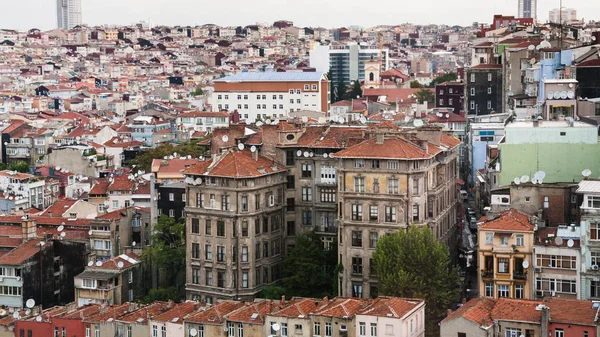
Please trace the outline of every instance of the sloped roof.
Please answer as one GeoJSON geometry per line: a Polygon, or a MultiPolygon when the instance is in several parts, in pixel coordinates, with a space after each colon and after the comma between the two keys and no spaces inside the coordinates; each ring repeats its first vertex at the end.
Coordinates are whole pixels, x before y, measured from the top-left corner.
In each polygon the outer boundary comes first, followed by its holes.
{"type": "Polygon", "coordinates": [[[445,318],[442,322],[446,322],[457,318],[462,317],[475,323],[482,326],[488,326],[492,325],[493,321],[491,315],[491,313],[496,303],[496,300],[491,298],[484,297],[480,298],[476,298],[472,299],[445,318]]]}
{"type": "Polygon", "coordinates": [[[346,317],[351,318],[363,308],[368,304],[367,300],[357,298],[337,297],[330,300],[324,300],[322,305],[310,314],[312,315],[335,317],[341,318],[346,317]]]}
{"type": "Polygon", "coordinates": [[[19,265],[40,251],[39,242],[40,244],[41,240],[37,239],[28,241],[18,246],[9,252],[4,255],[0,257],[0,265],[19,265]]]}
{"type": "Polygon", "coordinates": [[[402,318],[405,315],[420,305],[424,303],[424,299],[407,299],[395,297],[380,296],[373,301],[369,306],[359,311],[357,314],[384,317],[402,318]]]}
{"type": "Polygon", "coordinates": [[[182,324],[185,317],[196,309],[196,304],[198,303],[192,302],[185,302],[181,303],[175,304],[173,308],[156,316],[152,320],[154,321],[165,322],[169,323],[182,324]]]}
{"type": "Polygon", "coordinates": [[[488,230],[509,231],[530,232],[534,232],[534,225],[529,222],[529,217],[525,214],[518,211],[514,209],[510,209],[501,213],[498,217],[492,220],[488,220],[478,226],[480,230],[488,230]]]}
{"type": "Polygon", "coordinates": [[[302,315],[307,316],[311,312],[316,309],[319,304],[320,300],[307,298],[294,298],[289,301],[283,305],[281,309],[271,314],[272,316],[281,317],[298,317],[302,315]]]}
{"type": "Polygon", "coordinates": [[[375,138],[367,140],[361,143],[335,153],[333,157],[340,158],[362,158],[385,159],[410,160],[413,159],[427,159],[432,157],[432,154],[426,152],[416,145],[400,137],[394,136],[395,137],[385,138],[381,144],[377,144],[377,139],[375,138]]]}
{"type": "Polygon", "coordinates": [[[546,304],[550,309],[550,316],[553,322],[558,322],[570,324],[580,324],[594,326],[596,325],[595,320],[597,309],[593,308],[591,301],[574,300],[551,297],[546,304]]]}
{"type": "Polygon", "coordinates": [[[252,158],[252,153],[248,149],[241,151],[229,151],[216,159],[216,162],[213,163],[213,159],[198,163],[186,169],[183,173],[193,175],[202,175],[226,177],[239,178],[246,178],[257,177],[286,171],[287,168],[264,156],[258,155],[256,160],[252,158]]]}
{"type": "Polygon", "coordinates": [[[271,300],[266,300],[259,302],[254,302],[246,303],[246,305],[233,312],[227,316],[227,321],[237,322],[241,322],[253,324],[265,324],[265,315],[269,314],[277,308],[277,303],[271,300]]]}
{"type": "Polygon", "coordinates": [[[536,310],[536,307],[544,302],[539,301],[515,299],[501,298],[497,300],[497,301],[492,312],[492,318],[495,320],[502,320],[513,321],[528,322],[541,325],[542,311],[536,310]]]}
{"type": "Polygon", "coordinates": [[[196,323],[211,324],[220,325],[223,321],[226,315],[246,305],[242,302],[229,301],[225,301],[211,306],[201,308],[196,312],[189,315],[186,319],[186,321],[196,323]]]}
{"type": "Polygon", "coordinates": [[[213,83],[226,82],[224,83],[231,82],[293,82],[320,81],[323,76],[323,72],[243,72],[213,80],[213,83]]]}

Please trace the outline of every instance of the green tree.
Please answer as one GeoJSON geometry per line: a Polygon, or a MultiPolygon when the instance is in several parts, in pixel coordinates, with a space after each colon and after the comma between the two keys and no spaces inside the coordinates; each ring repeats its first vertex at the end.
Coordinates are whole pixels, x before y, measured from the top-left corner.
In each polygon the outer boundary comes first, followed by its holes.
{"type": "Polygon", "coordinates": [[[334,87],[334,103],[343,100],[347,98],[347,88],[343,80],[340,80],[337,85],[337,86],[334,87]]]}
{"type": "Polygon", "coordinates": [[[279,286],[272,285],[262,289],[258,295],[259,298],[268,299],[274,299],[272,300],[279,299],[285,295],[285,290],[284,288],[279,286]]]}
{"type": "Polygon", "coordinates": [[[446,311],[457,298],[460,287],[458,274],[451,264],[448,247],[435,239],[431,230],[427,227],[410,226],[407,231],[399,231],[379,239],[376,250],[373,256],[379,283],[379,291],[381,295],[424,299],[426,303],[426,336],[439,336],[439,328],[438,324],[444,317],[446,311]]]}
{"type": "Polygon", "coordinates": [[[23,161],[16,161],[18,162],[14,162],[8,165],[8,170],[15,171],[22,173],[28,173],[29,171],[30,165],[23,161]]]}
{"type": "Polygon", "coordinates": [[[199,86],[190,94],[195,97],[196,96],[200,96],[204,94],[204,93],[203,89],[199,86]]]}
{"type": "Polygon", "coordinates": [[[416,80],[410,82],[410,88],[423,88],[423,85],[419,82],[416,80]]]}
{"type": "Polygon", "coordinates": [[[457,78],[457,74],[455,73],[449,73],[439,76],[432,81],[427,87],[430,88],[435,88],[436,85],[439,84],[447,82],[455,81],[457,78]]]}
{"type": "Polygon", "coordinates": [[[148,303],[152,303],[156,301],[165,301],[172,300],[178,302],[182,300],[182,297],[177,287],[170,287],[166,288],[150,289],[148,295],[143,298],[141,302],[148,303]]]}
{"type": "Polygon", "coordinates": [[[335,277],[334,272],[337,262],[337,243],[331,243],[332,250],[325,249],[319,236],[313,231],[296,236],[295,245],[290,251],[284,262],[284,272],[285,276],[282,281],[282,285],[285,290],[286,295],[291,296],[313,297],[318,298],[331,295],[335,277]]]}
{"type": "Polygon", "coordinates": [[[190,155],[193,157],[197,158],[205,154],[205,145],[198,144],[199,140],[187,142],[178,145],[171,143],[166,143],[151,149],[139,154],[127,164],[131,166],[135,165],[136,170],[142,170],[148,172],[150,171],[153,159],[161,159],[166,156],[170,156],[176,153],[181,156],[186,156],[190,155]]]}
{"type": "Polygon", "coordinates": [[[353,83],[353,84],[349,97],[351,99],[359,98],[362,97],[363,93],[360,81],[356,80],[353,83]]]}
{"type": "Polygon", "coordinates": [[[427,102],[432,105],[435,101],[435,96],[432,90],[427,89],[423,88],[415,93],[414,95],[415,95],[419,104],[424,104],[422,103],[427,102]]]}
{"type": "Polygon", "coordinates": [[[186,253],[185,246],[185,231],[184,218],[179,223],[175,219],[163,214],[159,217],[154,229],[151,240],[151,246],[145,253],[159,272],[160,278],[167,284],[177,289],[177,293],[182,293],[185,280],[186,253]]]}

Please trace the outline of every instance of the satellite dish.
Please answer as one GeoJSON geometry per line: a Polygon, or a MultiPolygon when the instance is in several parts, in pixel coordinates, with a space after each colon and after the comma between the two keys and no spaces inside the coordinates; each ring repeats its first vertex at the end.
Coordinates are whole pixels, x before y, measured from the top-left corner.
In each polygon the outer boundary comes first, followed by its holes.
{"type": "Polygon", "coordinates": [[[31,314],[31,309],[26,309],[25,313],[27,316],[31,314]]]}
{"type": "Polygon", "coordinates": [[[547,98],[549,99],[553,99],[554,97],[554,93],[552,92],[548,92],[547,94],[547,98]]]}
{"type": "Polygon", "coordinates": [[[272,124],[272,121],[269,119],[268,118],[265,122],[267,123],[265,124],[272,124]]]}
{"type": "Polygon", "coordinates": [[[93,261],[89,261],[87,265],[90,267],[95,263],[93,261]]]}
{"type": "Polygon", "coordinates": [[[585,177],[589,177],[591,174],[592,173],[590,169],[586,169],[582,171],[582,175],[585,177]]]}
{"type": "MultiPolygon", "coordinates": [[[[252,145],[254,146],[251,146],[250,150],[252,153],[256,152],[256,148],[257,150],[256,146],[252,145]]],[[[300,150],[299,152],[301,152],[300,150]]]]}
{"type": "Polygon", "coordinates": [[[196,186],[197,185],[201,185],[202,184],[202,180],[201,178],[197,178],[195,181],[196,186]]]}
{"type": "Polygon", "coordinates": [[[309,154],[310,157],[313,157],[314,155],[313,151],[312,153],[311,151],[309,154]]]}
{"type": "Polygon", "coordinates": [[[33,299],[28,299],[26,302],[26,307],[31,309],[32,308],[35,306],[35,300],[33,299]]]}
{"type": "Polygon", "coordinates": [[[175,158],[179,156],[178,155],[177,152],[174,152],[173,154],[173,158],[174,156],[175,158]]]}
{"type": "Polygon", "coordinates": [[[275,119],[272,124],[274,125],[278,125],[279,123],[279,119],[275,119]]]}
{"type": "Polygon", "coordinates": [[[20,317],[19,313],[20,312],[16,311],[14,312],[12,317],[15,319],[19,319],[20,317]]]}
{"type": "Polygon", "coordinates": [[[531,58],[533,59],[530,59],[530,64],[535,64],[536,63],[536,59],[535,58],[531,58]]]}
{"type": "Polygon", "coordinates": [[[557,246],[561,246],[563,243],[564,242],[562,238],[560,237],[556,237],[554,241],[557,246]]]}
{"type": "Polygon", "coordinates": [[[339,119],[339,123],[344,124],[346,121],[347,120],[343,117],[340,117],[339,119]]]}
{"type": "Polygon", "coordinates": [[[517,185],[521,184],[520,183],[520,178],[516,178],[512,181],[517,185]]]}
{"type": "Polygon", "coordinates": [[[39,314],[38,317],[37,315],[35,319],[36,321],[37,322],[41,322],[42,320],[42,318],[39,314]]]}
{"type": "Polygon", "coordinates": [[[229,138],[227,135],[223,135],[222,137],[222,141],[224,142],[228,142],[229,138]]]}
{"type": "Polygon", "coordinates": [[[66,237],[66,232],[61,232],[60,235],[61,239],[62,238],[66,237]]]}
{"type": "Polygon", "coordinates": [[[302,156],[302,151],[300,150],[297,151],[297,156],[300,157],[302,156]]]}
{"type": "Polygon", "coordinates": [[[326,118],[324,117],[319,117],[318,121],[320,125],[321,124],[325,124],[326,122],[326,118]]]}
{"type": "Polygon", "coordinates": [[[189,334],[190,336],[195,337],[197,334],[197,330],[195,328],[191,328],[193,329],[190,329],[189,334]]]}
{"type": "Polygon", "coordinates": [[[570,248],[572,248],[574,245],[574,241],[573,239],[569,239],[567,242],[567,246],[570,248]]]}
{"type": "Polygon", "coordinates": [[[307,151],[306,150],[303,154],[304,157],[308,158],[309,156],[309,152],[307,151]]]}
{"type": "Polygon", "coordinates": [[[535,50],[535,45],[529,45],[528,48],[528,50],[532,51],[535,50]]]}
{"type": "Polygon", "coordinates": [[[360,119],[360,123],[363,124],[365,124],[367,120],[363,115],[360,119]]]}
{"type": "Polygon", "coordinates": [[[117,264],[117,266],[120,270],[121,269],[124,267],[124,263],[121,261],[120,260],[117,264]]]}
{"type": "Polygon", "coordinates": [[[327,153],[324,153],[323,156],[325,159],[329,156],[328,155],[327,153]]]}
{"type": "Polygon", "coordinates": [[[58,232],[62,232],[64,230],[64,226],[63,225],[59,225],[57,229],[58,232]]]}
{"type": "Polygon", "coordinates": [[[423,126],[423,121],[420,119],[415,119],[417,120],[413,120],[415,121],[413,122],[415,127],[419,127],[423,126]]]}
{"type": "Polygon", "coordinates": [[[88,235],[93,235],[91,234],[93,233],[91,229],[89,232],[88,230],[88,235]]]}
{"type": "Polygon", "coordinates": [[[94,264],[98,267],[102,266],[102,261],[98,261],[94,264]]]}
{"type": "Polygon", "coordinates": [[[568,95],[566,91],[561,91],[560,94],[560,98],[563,99],[567,99],[568,95]]]}
{"type": "Polygon", "coordinates": [[[555,92],[554,93],[554,99],[560,99],[561,95],[561,93],[557,91],[555,92]]]}
{"type": "Polygon", "coordinates": [[[279,331],[281,327],[280,326],[278,323],[276,323],[272,325],[272,329],[275,331],[279,331]]]}
{"type": "Polygon", "coordinates": [[[521,177],[520,180],[521,183],[527,183],[529,180],[530,179],[529,176],[525,175],[521,177]]]}
{"type": "Polygon", "coordinates": [[[332,158],[333,158],[334,154],[333,153],[329,153],[329,157],[332,158]]]}
{"type": "Polygon", "coordinates": [[[137,245],[136,241],[133,241],[132,244],[133,248],[134,247],[137,245]]]}
{"type": "Polygon", "coordinates": [[[535,176],[538,181],[543,180],[545,178],[546,174],[544,171],[539,171],[537,172],[536,172],[534,176],[535,176]]]}
{"type": "Polygon", "coordinates": [[[448,118],[451,116],[448,114],[446,114],[445,117],[448,118]]]}
{"type": "Polygon", "coordinates": [[[264,123],[261,121],[258,121],[258,123],[257,121],[255,125],[258,127],[261,127],[264,123]]]}
{"type": "Polygon", "coordinates": [[[308,117],[306,116],[302,116],[301,119],[303,123],[307,123],[308,121],[308,117]]]}
{"type": "Polygon", "coordinates": [[[526,269],[529,267],[529,262],[526,260],[522,262],[522,266],[525,270],[526,269]]]}
{"type": "Polygon", "coordinates": [[[567,91],[567,97],[570,99],[574,99],[575,97],[575,95],[573,91],[569,91],[568,93],[567,91]]]}
{"type": "Polygon", "coordinates": [[[246,122],[246,125],[250,125],[253,123],[251,122],[253,121],[249,120],[244,121],[246,122]]]}
{"type": "Polygon", "coordinates": [[[244,150],[244,146],[245,147],[243,143],[239,143],[238,145],[238,149],[241,151],[244,150]]]}

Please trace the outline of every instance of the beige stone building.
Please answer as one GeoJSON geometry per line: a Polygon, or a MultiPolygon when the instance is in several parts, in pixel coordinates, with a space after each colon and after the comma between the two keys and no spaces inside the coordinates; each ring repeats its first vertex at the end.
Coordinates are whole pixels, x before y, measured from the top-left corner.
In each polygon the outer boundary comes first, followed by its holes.
{"type": "Polygon", "coordinates": [[[535,226],[529,216],[513,209],[501,213],[497,218],[485,220],[478,228],[478,263],[480,272],[478,284],[479,294],[486,297],[497,298],[504,297],[522,299],[534,299],[534,274],[533,270],[534,266],[533,256],[534,234],[535,226]]]}
{"type": "Polygon", "coordinates": [[[285,234],[283,223],[285,207],[283,199],[287,171],[285,167],[269,159],[249,150],[237,150],[229,150],[208,160],[200,162],[184,171],[186,175],[186,259],[187,263],[186,278],[186,297],[212,303],[218,299],[242,299],[251,300],[263,287],[281,278],[283,270],[283,253],[285,234]]]}
{"type": "Polygon", "coordinates": [[[373,134],[372,138],[334,154],[339,160],[337,167],[339,235],[338,239],[339,261],[344,267],[340,277],[339,294],[343,296],[362,297],[377,297],[377,279],[372,261],[372,256],[380,236],[405,228],[411,224],[430,227],[436,238],[452,247],[456,247],[457,231],[457,197],[456,184],[460,141],[442,132],[440,128],[432,127],[422,127],[410,131],[378,132],[373,134]]]}

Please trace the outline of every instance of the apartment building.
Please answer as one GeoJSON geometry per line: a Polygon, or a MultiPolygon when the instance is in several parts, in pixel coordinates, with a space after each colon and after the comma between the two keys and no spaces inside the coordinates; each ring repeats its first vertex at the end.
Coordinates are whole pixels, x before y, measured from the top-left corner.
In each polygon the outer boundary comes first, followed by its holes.
{"type": "Polygon", "coordinates": [[[274,161],[249,150],[229,150],[208,160],[195,164],[184,171],[186,178],[186,260],[188,261],[186,273],[186,298],[206,301],[210,304],[218,299],[254,298],[264,285],[268,285],[281,278],[283,267],[283,249],[285,234],[283,223],[285,208],[283,197],[286,180],[287,169],[274,161]]]}
{"type": "Polygon", "coordinates": [[[487,115],[493,113],[502,113],[504,107],[502,99],[502,90],[503,86],[502,77],[502,65],[498,64],[480,64],[466,69],[466,89],[464,102],[466,103],[465,110],[468,115],[487,115]]]}
{"type": "Polygon", "coordinates": [[[364,297],[377,297],[377,279],[372,261],[372,255],[375,250],[379,237],[397,230],[406,229],[409,225],[426,226],[431,228],[436,238],[452,247],[456,247],[457,211],[456,182],[460,141],[443,133],[439,127],[423,127],[404,134],[391,134],[378,133],[372,138],[335,153],[333,157],[339,159],[337,170],[338,186],[338,215],[339,223],[338,238],[339,262],[345,266],[340,276],[340,291],[341,296],[364,297]]]}
{"type": "Polygon", "coordinates": [[[178,125],[180,125],[189,130],[202,131],[211,132],[212,129],[217,128],[225,128],[229,126],[229,113],[226,111],[213,112],[207,111],[196,111],[194,112],[186,112],[178,115],[176,120],[178,125]]]}
{"type": "Polygon", "coordinates": [[[57,0],[57,22],[58,28],[67,30],[69,29],[73,29],[74,27],[82,24],[82,13],[81,0],[57,0]]]}
{"type": "Polygon", "coordinates": [[[534,265],[533,256],[533,246],[535,226],[527,215],[512,209],[499,214],[497,218],[485,219],[478,227],[478,261],[480,272],[478,285],[479,293],[483,296],[497,299],[503,297],[522,299],[534,299],[533,288],[534,274],[532,270],[534,265]]]}
{"type": "Polygon", "coordinates": [[[41,210],[50,205],[45,205],[44,193],[45,181],[41,178],[30,174],[7,170],[0,171],[0,192],[9,197],[15,202],[15,209],[20,210],[24,210],[33,207],[41,210]]]}
{"type": "Polygon", "coordinates": [[[260,119],[287,117],[290,112],[306,110],[326,113],[329,109],[329,81],[323,72],[244,72],[214,80],[214,91],[211,98],[212,107],[218,110],[238,111],[241,119],[252,121],[260,119]]]}
{"type": "Polygon", "coordinates": [[[580,242],[581,248],[581,259],[580,282],[581,288],[579,290],[580,299],[586,300],[591,299],[600,299],[600,205],[600,181],[596,180],[584,180],[579,183],[579,187],[577,191],[578,197],[578,203],[580,203],[580,224],[581,238],[580,242]]]}

